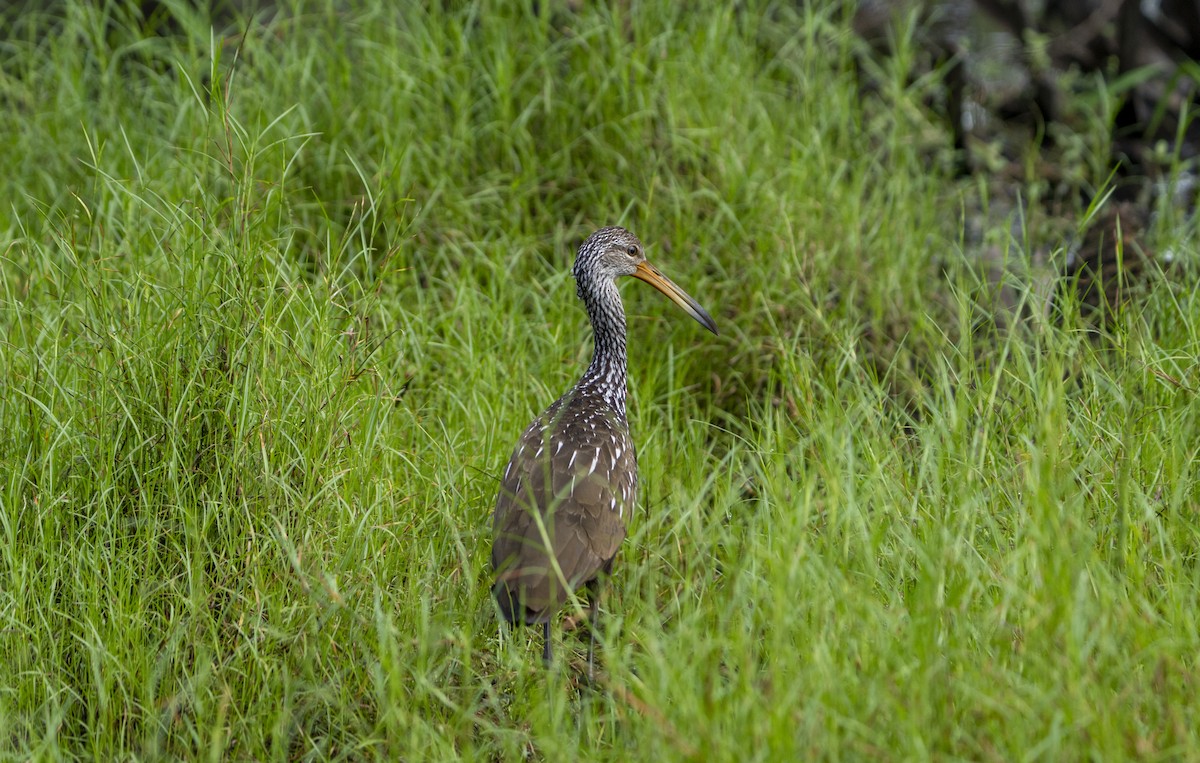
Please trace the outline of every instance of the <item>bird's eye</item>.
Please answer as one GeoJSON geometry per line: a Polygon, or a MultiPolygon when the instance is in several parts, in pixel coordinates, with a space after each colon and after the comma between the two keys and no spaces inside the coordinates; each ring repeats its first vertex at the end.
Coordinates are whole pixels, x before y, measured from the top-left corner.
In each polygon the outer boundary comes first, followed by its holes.
{"type": "Polygon", "coordinates": [[[636,256],[638,252],[638,248],[636,245],[632,245],[627,248],[627,253],[631,256],[636,256]]]}

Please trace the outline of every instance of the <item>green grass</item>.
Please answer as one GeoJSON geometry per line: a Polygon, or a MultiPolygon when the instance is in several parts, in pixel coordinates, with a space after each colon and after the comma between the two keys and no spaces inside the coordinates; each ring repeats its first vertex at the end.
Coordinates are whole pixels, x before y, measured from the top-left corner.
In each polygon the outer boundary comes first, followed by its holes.
{"type": "MultiPolygon", "coordinates": [[[[61,17],[13,16],[0,57],[0,635],[0,757],[22,759],[757,759],[1179,760],[1200,758],[1200,374],[1200,295],[1165,277],[1097,334],[1069,298],[1058,317],[1042,317],[1036,290],[1012,284],[1034,306],[1023,320],[1001,320],[958,235],[963,200],[978,188],[953,185],[922,95],[938,83],[884,63],[877,95],[859,94],[844,14],[785,3],[733,11],[649,0],[602,11],[542,2],[543,16],[467,3],[440,14],[304,2],[237,23],[240,35],[211,35],[207,21],[177,10],[169,35],[149,35],[119,4],[63,3],[61,17]],[[555,629],[559,663],[545,671],[536,632],[501,633],[489,594],[490,509],[515,436],[583,369],[591,344],[568,270],[574,246],[595,226],[619,223],[638,231],[658,265],[713,312],[723,332],[715,340],[648,288],[624,285],[631,332],[631,421],[639,447],[643,499],[609,592],[598,686],[580,686],[585,641],[555,629]]],[[[1155,232],[1190,267],[1195,233],[1187,227],[1155,232]]],[[[1006,227],[986,234],[1025,261],[1006,227]]]]}

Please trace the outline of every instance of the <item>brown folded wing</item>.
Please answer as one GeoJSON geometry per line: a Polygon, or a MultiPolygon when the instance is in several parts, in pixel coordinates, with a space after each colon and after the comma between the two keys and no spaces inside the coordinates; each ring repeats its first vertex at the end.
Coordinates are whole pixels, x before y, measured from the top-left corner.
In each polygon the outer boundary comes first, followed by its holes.
{"type": "Polygon", "coordinates": [[[626,521],[636,501],[636,457],[624,418],[599,398],[572,393],[556,402],[522,434],[503,478],[493,518],[492,567],[498,573],[494,593],[507,620],[534,623],[548,620],[572,591],[608,569],[626,533],[626,521]]]}

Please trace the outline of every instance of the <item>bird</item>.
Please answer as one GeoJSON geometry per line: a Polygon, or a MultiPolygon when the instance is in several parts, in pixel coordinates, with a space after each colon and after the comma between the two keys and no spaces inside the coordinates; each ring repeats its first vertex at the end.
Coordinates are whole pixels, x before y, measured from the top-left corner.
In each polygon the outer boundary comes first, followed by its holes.
{"type": "MultiPolygon", "coordinates": [[[[647,260],[642,242],[630,231],[616,226],[597,229],[578,249],[573,268],[577,295],[584,305],[593,331],[594,349],[590,364],[576,383],[544,411],[521,434],[504,471],[493,512],[491,562],[495,578],[492,591],[501,615],[510,625],[542,625],[544,638],[543,662],[551,664],[551,618],[581,585],[590,592],[593,616],[598,603],[600,579],[609,575],[636,503],[638,487],[637,459],[626,416],[627,380],[626,318],[616,280],[630,275],[655,287],[716,336],[720,332],[709,313],[647,260]]],[[[593,625],[588,649],[588,671],[592,672],[595,636],[593,625]]]]}

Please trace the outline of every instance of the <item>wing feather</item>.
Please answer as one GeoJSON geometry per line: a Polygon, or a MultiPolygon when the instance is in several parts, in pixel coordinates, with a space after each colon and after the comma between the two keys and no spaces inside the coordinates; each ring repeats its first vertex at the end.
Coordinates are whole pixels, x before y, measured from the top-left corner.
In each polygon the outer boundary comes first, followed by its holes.
{"type": "Polygon", "coordinates": [[[524,432],[518,442],[502,483],[493,517],[492,567],[497,573],[496,596],[507,619],[541,623],[552,616],[570,592],[608,569],[626,533],[626,520],[636,501],[636,454],[623,417],[594,398],[570,394],[556,402],[524,432]],[[554,568],[555,562],[562,574],[561,580],[554,568]]]}

